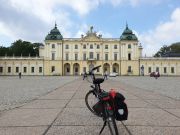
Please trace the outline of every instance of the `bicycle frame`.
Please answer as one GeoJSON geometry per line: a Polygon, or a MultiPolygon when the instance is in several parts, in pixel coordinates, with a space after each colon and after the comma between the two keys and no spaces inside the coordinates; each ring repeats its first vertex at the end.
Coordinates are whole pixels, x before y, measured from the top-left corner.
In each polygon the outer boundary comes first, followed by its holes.
{"type": "Polygon", "coordinates": [[[89,75],[91,75],[93,83],[93,85],[91,85],[92,90],[91,90],[86,94],[85,99],[86,104],[89,110],[96,115],[102,117],[104,122],[104,124],[100,132],[100,135],[104,129],[104,128],[106,125],[107,122],[110,130],[111,134],[116,135],[118,135],[118,131],[115,120],[114,115],[114,109],[111,103],[110,104],[112,96],[108,93],[110,92],[105,92],[105,91],[101,89],[100,84],[105,80],[100,79],[96,79],[94,73],[92,72],[100,67],[100,66],[93,68],[89,73],[89,75]],[[93,110],[89,105],[87,101],[88,97],[91,93],[98,99],[98,102],[93,106],[93,110]]]}

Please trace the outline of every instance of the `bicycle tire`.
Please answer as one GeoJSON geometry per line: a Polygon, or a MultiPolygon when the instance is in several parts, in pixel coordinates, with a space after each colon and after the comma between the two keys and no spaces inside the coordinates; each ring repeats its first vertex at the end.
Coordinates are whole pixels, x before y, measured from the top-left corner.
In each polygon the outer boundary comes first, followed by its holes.
{"type": "Polygon", "coordinates": [[[89,96],[92,95],[96,98],[93,90],[92,90],[88,92],[85,97],[85,102],[87,107],[94,115],[99,116],[101,116],[97,114],[92,107],[89,102],[90,102],[89,99],[90,101],[89,96]]]}
{"type": "Polygon", "coordinates": [[[113,116],[109,116],[107,119],[107,122],[111,135],[119,135],[116,123],[115,118],[113,116]]]}

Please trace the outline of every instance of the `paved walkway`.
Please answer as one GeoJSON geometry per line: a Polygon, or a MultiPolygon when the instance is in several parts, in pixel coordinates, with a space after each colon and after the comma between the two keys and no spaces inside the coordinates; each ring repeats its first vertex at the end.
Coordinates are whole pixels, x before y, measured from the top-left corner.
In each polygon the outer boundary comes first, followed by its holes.
{"type": "MultiPolygon", "coordinates": [[[[77,80],[65,85],[50,93],[20,107],[15,109],[4,112],[0,114],[0,135],[97,135],[102,127],[103,121],[99,118],[90,113],[90,111],[86,108],[84,100],[85,95],[89,88],[90,84],[85,81],[82,81],[82,79],[77,79],[77,80]]],[[[127,121],[123,122],[117,122],[118,128],[121,135],[180,135],[180,101],[152,92],[143,90],[136,87],[129,86],[118,81],[107,80],[103,85],[103,88],[107,89],[114,88],[116,89],[125,95],[129,110],[129,117],[127,121]]],[[[109,135],[108,127],[103,131],[103,135],[109,135]]]]}

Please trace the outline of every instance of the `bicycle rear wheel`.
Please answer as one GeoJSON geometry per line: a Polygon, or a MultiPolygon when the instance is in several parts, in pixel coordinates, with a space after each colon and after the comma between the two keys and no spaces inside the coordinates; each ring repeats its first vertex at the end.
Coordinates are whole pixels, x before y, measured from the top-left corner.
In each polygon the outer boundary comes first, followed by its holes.
{"type": "Polygon", "coordinates": [[[109,116],[107,119],[107,122],[111,135],[119,135],[116,123],[115,118],[113,116],[109,116]]]}
{"type": "Polygon", "coordinates": [[[92,90],[88,92],[85,97],[85,102],[87,107],[91,112],[97,116],[101,116],[99,115],[94,111],[93,107],[98,101],[97,97],[95,95],[93,90],[92,90]]]}

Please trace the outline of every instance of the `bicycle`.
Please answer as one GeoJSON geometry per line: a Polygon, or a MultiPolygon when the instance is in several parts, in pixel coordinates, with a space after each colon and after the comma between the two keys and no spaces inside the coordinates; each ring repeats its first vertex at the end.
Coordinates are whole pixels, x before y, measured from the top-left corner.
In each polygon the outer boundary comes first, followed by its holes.
{"type": "MultiPolygon", "coordinates": [[[[91,85],[92,90],[91,90],[86,94],[85,98],[85,102],[88,109],[94,114],[99,117],[102,117],[104,122],[104,124],[99,134],[101,134],[104,129],[106,125],[108,125],[111,135],[118,135],[118,131],[115,119],[116,119],[115,106],[114,102],[111,102],[115,99],[116,93],[116,92],[112,90],[113,91],[107,92],[101,89],[100,84],[104,82],[104,79],[102,78],[95,78],[94,71],[101,67],[102,66],[96,66],[98,67],[94,67],[90,72],[89,70],[89,74],[92,78],[92,81],[93,85],[91,85]],[[96,101],[96,103],[93,103],[92,107],[90,104],[91,101],[96,101]],[[95,97],[95,99],[90,98],[90,96],[95,97]]],[[[123,102],[125,98],[123,96],[123,102]]],[[[125,119],[127,119],[126,117],[125,119]]]]}

